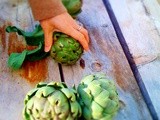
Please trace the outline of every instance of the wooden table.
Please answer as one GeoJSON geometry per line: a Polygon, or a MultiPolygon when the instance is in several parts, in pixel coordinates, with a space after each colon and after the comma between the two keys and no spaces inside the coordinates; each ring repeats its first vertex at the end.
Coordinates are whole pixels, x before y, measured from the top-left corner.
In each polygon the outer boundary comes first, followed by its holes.
{"type": "Polygon", "coordinates": [[[77,62],[76,65],[70,66],[62,66],[56,63],[49,57],[40,61],[34,62],[26,62],[20,70],[14,71],[7,66],[8,55],[12,52],[20,52],[26,47],[23,38],[14,33],[10,34],[6,33],[5,30],[6,26],[13,25],[28,31],[32,31],[37,23],[34,20],[29,6],[26,0],[1,0],[0,3],[0,120],[22,120],[23,99],[28,91],[34,87],[36,83],[43,81],[47,82],[54,81],[65,81],[69,87],[73,85],[73,84],[78,85],[83,76],[90,74],[103,72],[111,80],[115,82],[118,92],[120,100],[120,108],[117,114],[114,118],[114,120],[156,120],[160,119],[160,99],[159,95],[160,91],[159,86],[160,88],[160,63],[159,59],[160,51],[160,10],[159,1],[153,0],[145,0],[141,1],[133,0],[84,0],[82,12],[78,17],[78,20],[84,24],[89,33],[90,39],[90,51],[83,54],[82,59],[77,62]]]}

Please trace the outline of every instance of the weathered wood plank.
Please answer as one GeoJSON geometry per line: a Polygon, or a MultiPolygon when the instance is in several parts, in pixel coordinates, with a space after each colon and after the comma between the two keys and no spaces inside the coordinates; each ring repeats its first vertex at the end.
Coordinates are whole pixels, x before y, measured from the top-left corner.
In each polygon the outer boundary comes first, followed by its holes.
{"type": "Polygon", "coordinates": [[[155,109],[159,118],[160,118],[160,106],[159,102],[160,102],[158,94],[160,93],[159,87],[160,87],[159,77],[160,71],[159,72],[160,66],[159,56],[160,50],[160,21],[159,23],[160,17],[160,6],[157,0],[148,0],[140,1],[129,0],[131,1],[124,0],[120,1],[116,0],[110,0],[113,10],[116,16],[124,36],[129,48],[132,55],[137,66],[145,86],[147,90],[155,109]]]}
{"type": "Polygon", "coordinates": [[[103,72],[107,75],[109,79],[114,80],[117,86],[117,87],[121,102],[121,107],[116,117],[115,116],[115,120],[141,120],[145,119],[150,120],[151,118],[150,114],[143,99],[131,70],[117,38],[114,30],[106,10],[101,0],[97,1],[97,0],[92,1],[88,0],[85,0],[84,3],[82,12],[79,16],[79,19],[84,25],[87,28],[89,32],[91,42],[90,43],[90,50],[89,52],[85,52],[81,59],[83,59],[85,63],[85,68],[81,67],[79,62],[77,62],[77,64],[73,66],[63,66],[63,70],[65,81],[71,86],[74,84],[78,85],[83,76],[87,75],[87,74],[103,72]]]}
{"type": "Polygon", "coordinates": [[[32,62],[26,62],[20,70],[16,71],[11,70],[7,65],[8,53],[20,51],[24,48],[25,48],[25,44],[23,38],[18,36],[15,34],[9,34],[5,33],[5,28],[9,25],[13,25],[21,28],[28,31],[33,30],[35,24],[31,14],[31,12],[26,0],[1,0],[0,3],[0,107],[0,120],[22,120],[23,99],[28,91],[34,87],[36,83],[40,81],[44,81],[48,82],[53,80],[56,81],[60,81],[59,71],[58,66],[51,58],[48,58],[44,60],[31,63],[32,62]]]}

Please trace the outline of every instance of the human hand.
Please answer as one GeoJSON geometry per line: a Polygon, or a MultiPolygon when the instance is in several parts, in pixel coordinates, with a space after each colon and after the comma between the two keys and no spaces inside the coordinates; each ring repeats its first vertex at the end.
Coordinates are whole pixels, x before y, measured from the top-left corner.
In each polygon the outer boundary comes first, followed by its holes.
{"type": "Polygon", "coordinates": [[[84,50],[88,51],[89,49],[89,45],[88,47],[89,40],[88,31],[84,28],[83,27],[78,25],[74,19],[67,13],[63,13],[63,14],[58,15],[52,18],[47,19],[43,20],[40,21],[40,23],[44,32],[45,42],[45,52],[48,52],[51,48],[53,41],[53,32],[59,31],[57,32],[62,32],[70,36],[79,41],[82,46],[83,46],[84,50]]]}

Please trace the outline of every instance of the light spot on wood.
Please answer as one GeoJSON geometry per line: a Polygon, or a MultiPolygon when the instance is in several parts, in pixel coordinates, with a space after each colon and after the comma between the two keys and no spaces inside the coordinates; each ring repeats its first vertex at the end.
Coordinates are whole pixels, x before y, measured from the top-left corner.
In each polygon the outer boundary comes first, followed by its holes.
{"type": "Polygon", "coordinates": [[[152,55],[148,56],[142,56],[134,57],[134,60],[137,66],[144,65],[149,63],[157,59],[157,56],[155,55],[152,55]]]}
{"type": "Polygon", "coordinates": [[[20,75],[25,78],[31,83],[37,83],[41,81],[44,81],[48,75],[48,65],[46,59],[42,59],[44,60],[41,60],[33,62],[28,62],[28,61],[24,63],[21,71],[20,75]]]}
{"type": "Polygon", "coordinates": [[[100,72],[102,69],[102,63],[101,63],[97,61],[96,61],[91,64],[91,68],[93,71],[100,72]]]}
{"type": "Polygon", "coordinates": [[[121,100],[119,100],[121,110],[122,109],[127,106],[126,105],[122,100],[121,100]]]}
{"type": "Polygon", "coordinates": [[[123,90],[128,90],[128,85],[129,84],[125,83],[124,77],[127,75],[123,75],[123,71],[121,70],[123,70],[118,63],[117,61],[117,65],[115,62],[113,65],[113,73],[117,83],[123,90]]]}
{"type": "Polygon", "coordinates": [[[157,0],[157,1],[160,6],[160,0],[157,0]]]}

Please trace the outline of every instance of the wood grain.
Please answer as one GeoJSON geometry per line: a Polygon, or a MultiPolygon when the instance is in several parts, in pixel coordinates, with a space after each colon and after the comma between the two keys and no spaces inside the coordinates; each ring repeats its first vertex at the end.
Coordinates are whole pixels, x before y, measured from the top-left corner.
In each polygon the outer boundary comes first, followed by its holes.
{"type": "Polygon", "coordinates": [[[160,118],[160,107],[158,93],[160,93],[159,87],[160,87],[159,77],[160,71],[159,72],[160,66],[159,56],[160,50],[160,23],[159,25],[160,17],[159,10],[160,12],[160,6],[157,0],[149,0],[139,1],[129,0],[131,1],[124,0],[120,1],[116,0],[110,0],[112,7],[120,26],[128,46],[136,64],[140,73],[142,79],[156,111],[159,118],[160,118]]]}
{"type": "Polygon", "coordinates": [[[71,87],[74,83],[77,86],[82,78],[86,75],[96,73],[104,73],[107,75],[108,79],[114,80],[115,83],[117,87],[120,98],[121,103],[121,107],[117,115],[114,119],[117,120],[138,120],[145,119],[150,120],[151,118],[150,114],[142,97],[132,72],[118,40],[106,10],[101,0],[99,1],[94,0],[94,1],[85,0],[84,3],[83,7],[82,12],[78,17],[80,22],[82,22],[89,32],[90,38],[90,51],[83,54],[82,59],[84,60],[85,66],[86,67],[81,67],[80,62],[79,60],[76,65],[72,66],[63,66],[63,71],[65,80],[71,87]]]}
{"type": "Polygon", "coordinates": [[[27,31],[31,31],[34,29],[34,25],[38,22],[34,22],[27,0],[1,0],[0,3],[0,107],[0,120],[22,120],[22,113],[25,94],[34,87],[35,87],[35,84],[41,81],[49,82],[52,81],[60,81],[60,77],[59,72],[58,65],[49,57],[43,60],[34,62],[35,63],[27,62],[23,65],[22,69],[15,71],[8,67],[7,65],[8,55],[13,52],[20,52],[26,48],[28,46],[26,46],[23,38],[14,33],[10,34],[9,34],[5,32],[5,28],[9,25],[13,25],[27,31]]]}

